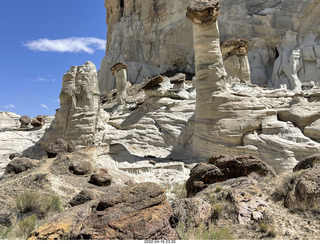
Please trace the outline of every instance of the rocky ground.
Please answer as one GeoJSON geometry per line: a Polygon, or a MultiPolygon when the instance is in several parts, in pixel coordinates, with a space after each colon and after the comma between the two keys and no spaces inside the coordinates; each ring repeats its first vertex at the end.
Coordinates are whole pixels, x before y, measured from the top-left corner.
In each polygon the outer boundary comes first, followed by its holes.
{"type": "Polygon", "coordinates": [[[34,167],[18,173],[12,169],[21,168],[22,162],[15,164],[13,159],[1,180],[0,188],[1,200],[0,222],[2,238],[15,239],[178,239],[206,239],[206,228],[212,233],[217,233],[217,239],[319,239],[320,212],[318,202],[318,177],[320,156],[315,156],[300,163],[303,167],[298,171],[276,175],[273,169],[256,158],[250,156],[232,157],[216,156],[206,162],[195,165],[176,164],[175,168],[168,168],[168,163],[154,162],[158,159],[148,159],[149,164],[138,170],[130,172],[126,169],[118,169],[106,160],[109,148],[96,146],[69,153],[60,154],[55,158],[48,158],[35,162],[34,167]],[[36,202],[43,196],[57,196],[62,205],[57,209],[48,206],[43,212],[39,204],[36,210],[31,205],[30,209],[22,208],[19,200],[31,193],[36,193],[30,197],[36,202]],[[22,223],[33,215],[37,216],[32,229],[26,234],[22,223]],[[203,228],[203,233],[200,237],[195,230],[203,228]],[[102,161],[97,158],[103,151],[105,155],[102,161]]]}

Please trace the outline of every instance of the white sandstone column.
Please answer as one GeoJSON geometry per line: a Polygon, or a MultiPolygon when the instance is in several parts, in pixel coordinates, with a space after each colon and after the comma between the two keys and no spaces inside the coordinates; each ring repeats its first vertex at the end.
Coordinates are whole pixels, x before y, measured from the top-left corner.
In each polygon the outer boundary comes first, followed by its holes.
{"type": "Polygon", "coordinates": [[[116,99],[117,103],[122,104],[126,103],[125,102],[126,94],[126,90],[125,90],[127,82],[127,65],[123,63],[117,63],[110,68],[110,69],[112,73],[116,78],[117,97],[116,99]]]}
{"type": "Polygon", "coordinates": [[[194,45],[195,61],[196,85],[196,99],[195,122],[193,142],[193,149],[196,154],[201,154],[202,147],[205,147],[206,143],[212,136],[210,133],[216,114],[215,103],[211,100],[213,95],[217,95],[226,89],[226,81],[225,79],[227,75],[224,66],[220,46],[218,24],[216,20],[219,14],[220,5],[218,0],[195,0],[189,4],[187,10],[187,18],[193,22],[193,31],[194,45]]]}

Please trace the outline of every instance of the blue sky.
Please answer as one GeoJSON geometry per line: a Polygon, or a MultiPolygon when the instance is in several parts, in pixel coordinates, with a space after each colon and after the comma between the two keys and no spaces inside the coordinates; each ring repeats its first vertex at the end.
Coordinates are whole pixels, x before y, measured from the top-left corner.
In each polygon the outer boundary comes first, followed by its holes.
{"type": "Polygon", "coordinates": [[[105,44],[107,29],[105,21],[106,13],[104,6],[104,0],[1,0],[0,15],[0,91],[0,111],[9,111],[32,117],[39,115],[55,115],[55,109],[59,108],[59,96],[63,75],[73,65],[79,66],[88,61],[94,62],[97,68],[100,69],[100,63],[105,54],[105,44]]]}

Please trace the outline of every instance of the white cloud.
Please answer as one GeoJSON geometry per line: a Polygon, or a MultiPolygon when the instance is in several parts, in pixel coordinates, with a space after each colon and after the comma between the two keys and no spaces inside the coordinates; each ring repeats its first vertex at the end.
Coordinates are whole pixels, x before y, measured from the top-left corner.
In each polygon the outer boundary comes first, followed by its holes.
{"type": "Polygon", "coordinates": [[[46,38],[37,40],[28,41],[22,45],[26,46],[28,49],[36,51],[53,52],[74,52],[72,53],[84,52],[92,54],[97,50],[104,50],[106,45],[106,41],[105,40],[93,37],[71,37],[71,38],[51,40],[46,38]]]}
{"type": "Polygon", "coordinates": [[[33,81],[40,81],[38,82],[43,81],[52,81],[53,82],[57,80],[55,78],[47,77],[49,78],[38,77],[38,78],[33,81]]]}
{"type": "Polygon", "coordinates": [[[8,109],[16,107],[12,104],[10,104],[3,107],[6,109],[8,109]]]}
{"type": "Polygon", "coordinates": [[[40,105],[40,106],[48,110],[49,110],[49,107],[47,105],[43,104],[40,105]]]}

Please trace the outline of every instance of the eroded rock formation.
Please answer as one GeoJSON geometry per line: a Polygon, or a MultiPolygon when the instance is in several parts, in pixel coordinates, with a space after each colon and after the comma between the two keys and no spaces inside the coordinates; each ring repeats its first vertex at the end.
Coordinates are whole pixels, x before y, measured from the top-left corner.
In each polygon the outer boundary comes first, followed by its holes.
{"type": "Polygon", "coordinates": [[[113,65],[110,69],[112,73],[116,78],[117,97],[116,99],[117,103],[122,104],[125,102],[126,95],[126,91],[127,77],[127,65],[123,63],[115,63],[117,64],[113,65]]]}
{"type": "Polygon", "coordinates": [[[55,141],[56,139],[61,138],[68,142],[72,140],[78,145],[89,145],[94,144],[97,140],[97,133],[103,129],[103,123],[107,121],[107,115],[100,107],[100,94],[98,86],[97,72],[95,66],[92,62],[86,62],[85,64],[78,67],[72,66],[68,72],[63,77],[62,87],[60,95],[60,107],[55,116],[55,118],[50,127],[43,137],[40,142],[42,144],[47,144],[55,141]]]}
{"type": "MultiPolygon", "coordinates": [[[[171,71],[194,74],[194,64],[192,36],[192,24],[185,19],[185,14],[183,10],[191,0],[170,1],[166,0],[158,1],[147,1],[137,0],[133,2],[114,0],[106,0],[107,19],[108,31],[106,55],[102,62],[99,78],[100,91],[105,94],[115,87],[115,80],[109,70],[112,65],[117,62],[125,62],[128,66],[128,79],[133,83],[138,83],[146,78],[171,71]]],[[[246,0],[234,1],[220,0],[222,12],[219,20],[221,40],[236,36],[240,38],[249,38],[249,47],[248,56],[251,72],[251,80],[253,84],[280,87],[280,84],[288,84],[289,90],[288,77],[281,67],[288,65],[288,60],[292,51],[298,49],[303,41],[300,37],[305,37],[311,32],[315,34],[319,33],[318,21],[319,5],[319,0],[307,0],[303,1],[293,0],[272,0],[268,1],[246,0]],[[285,41],[287,31],[291,30],[299,34],[298,43],[292,45],[285,41]],[[277,62],[274,69],[274,62],[277,58],[277,62]]],[[[305,61],[307,70],[303,67],[298,74],[302,83],[309,80],[311,75],[314,81],[318,77],[315,62],[305,61]]],[[[310,43],[309,47],[319,45],[317,39],[310,43]]]]}
{"type": "Polygon", "coordinates": [[[194,151],[197,153],[201,153],[201,147],[205,146],[201,142],[204,138],[208,137],[208,131],[209,131],[214,117],[215,105],[211,101],[212,95],[222,92],[226,89],[226,72],[224,68],[220,46],[219,33],[217,20],[218,14],[219,16],[220,5],[218,1],[194,1],[189,4],[187,10],[187,18],[193,22],[193,34],[195,58],[196,84],[196,107],[195,111],[194,144],[194,151]]]}
{"type": "Polygon", "coordinates": [[[228,75],[227,79],[228,83],[241,82],[249,84],[251,83],[251,76],[249,63],[248,59],[247,54],[249,48],[249,44],[247,39],[235,38],[231,38],[224,40],[221,44],[221,48],[223,59],[224,66],[228,75]]]}

